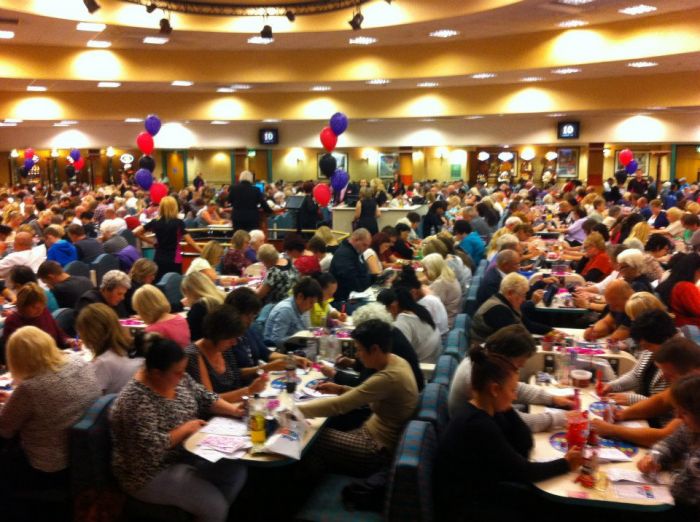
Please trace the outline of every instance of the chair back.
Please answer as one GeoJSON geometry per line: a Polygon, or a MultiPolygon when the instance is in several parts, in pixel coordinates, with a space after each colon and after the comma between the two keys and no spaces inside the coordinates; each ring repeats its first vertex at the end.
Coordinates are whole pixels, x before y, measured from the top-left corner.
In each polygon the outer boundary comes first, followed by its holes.
{"type": "Polygon", "coordinates": [[[456,358],[459,363],[465,356],[467,349],[467,338],[465,332],[460,328],[453,328],[448,334],[445,344],[445,349],[443,352],[444,355],[449,355],[456,358]]]}
{"type": "Polygon", "coordinates": [[[176,312],[182,310],[182,305],[181,301],[183,296],[181,289],[182,275],[175,272],[170,272],[165,274],[156,285],[164,294],[170,304],[172,312],[176,312]]]}
{"type": "Polygon", "coordinates": [[[407,426],[397,450],[387,493],[385,512],[385,520],[392,522],[432,522],[434,518],[433,495],[433,470],[437,447],[436,435],[433,426],[428,422],[417,420],[411,420],[407,426]]]}
{"type": "Polygon", "coordinates": [[[442,434],[449,421],[448,402],[448,390],[446,386],[434,382],[426,385],[420,396],[415,419],[430,422],[435,429],[438,437],[442,434]]]}
{"type": "Polygon", "coordinates": [[[90,277],[90,267],[85,263],[81,261],[78,260],[69,262],[64,268],[64,271],[71,276],[80,276],[88,278],[90,277]]]}
{"type": "Polygon", "coordinates": [[[698,344],[700,344],[700,330],[697,326],[693,325],[686,325],[679,327],[684,336],[698,344]]]}
{"type": "Polygon", "coordinates": [[[51,313],[58,326],[64,333],[70,337],[75,337],[76,334],[75,329],[75,323],[76,317],[75,310],[71,308],[60,308],[51,313]]]}
{"type": "Polygon", "coordinates": [[[477,310],[477,297],[478,289],[481,283],[482,277],[481,275],[475,275],[472,279],[465,303],[464,312],[468,314],[469,316],[473,316],[477,310]]]}
{"type": "Polygon", "coordinates": [[[468,315],[464,313],[459,313],[455,318],[453,329],[460,329],[464,331],[468,331],[470,326],[470,319],[468,315]]]}
{"type": "Polygon", "coordinates": [[[136,238],[132,231],[128,229],[124,229],[119,232],[118,235],[122,237],[127,241],[129,245],[134,246],[136,246],[136,238]]]}
{"type": "Polygon", "coordinates": [[[109,270],[118,270],[120,267],[118,259],[113,255],[105,253],[98,256],[90,265],[95,272],[96,281],[95,282],[96,286],[99,287],[103,277],[109,270]]]}
{"type": "Polygon", "coordinates": [[[458,365],[457,359],[450,355],[441,355],[438,359],[436,364],[432,382],[449,387],[450,384],[458,365]]]}

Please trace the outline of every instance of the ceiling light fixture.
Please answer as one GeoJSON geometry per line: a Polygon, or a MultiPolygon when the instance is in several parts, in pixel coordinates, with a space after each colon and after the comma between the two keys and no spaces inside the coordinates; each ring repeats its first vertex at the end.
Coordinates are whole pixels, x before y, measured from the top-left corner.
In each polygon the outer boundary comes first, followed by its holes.
{"type": "Polygon", "coordinates": [[[83,0],[83,2],[89,13],[92,14],[94,13],[102,7],[97,3],[97,1],[95,0],[83,0]]]}
{"type": "Polygon", "coordinates": [[[429,33],[430,38],[431,37],[438,38],[448,38],[456,36],[460,34],[459,31],[450,29],[440,29],[429,33]]]}
{"type": "Polygon", "coordinates": [[[360,11],[357,11],[352,18],[348,23],[351,27],[352,29],[356,31],[361,29],[361,26],[364,20],[364,16],[362,15],[360,11]]]}
{"type": "Polygon", "coordinates": [[[564,21],[558,24],[559,27],[564,28],[575,28],[582,27],[588,25],[588,22],[581,20],[577,20],[576,19],[572,20],[564,21]]]}
{"type": "Polygon", "coordinates": [[[286,18],[291,22],[293,22],[296,20],[296,16],[294,12],[290,10],[287,10],[285,14],[286,18]]]}
{"type": "Polygon", "coordinates": [[[477,74],[471,75],[471,78],[476,79],[487,79],[491,78],[496,77],[496,74],[492,73],[479,73],[477,74]]]}
{"type": "Polygon", "coordinates": [[[102,82],[98,82],[97,87],[100,88],[117,88],[121,86],[121,82],[104,81],[100,81],[102,82]]]}
{"type": "Polygon", "coordinates": [[[657,8],[653,6],[642,4],[637,5],[618,10],[620,13],[632,16],[649,13],[657,10],[657,8]]]}
{"type": "Polygon", "coordinates": [[[373,80],[368,80],[366,83],[370,85],[385,85],[390,83],[390,80],[384,79],[371,79],[373,80]]]}
{"type": "Polygon", "coordinates": [[[535,76],[531,76],[529,77],[525,77],[520,80],[523,82],[534,82],[541,81],[543,78],[535,76]]]}
{"type": "Polygon", "coordinates": [[[211,121],[212,126],[213,125],[227,125],[231,122],[223,120],[222,120],[215,120],[211,121]]]}
{"type": "Polygon", "coordinates": [[[552,73],[555,74],[562,75],[566,75],[573,74],[581,72],[581,68],[562,68],[558,69],[552,70],[552,73]]]}
{"type": "Polygon", "coordinates": [[[163,35],[170,35],[173,31],[172,27],[168,18],[162,18],[159,23],[160,29],[159,28],[159,33],[163,35]]]}
{"type": "Polygon", "coordinates": [[[324,92],[331,91],[333,87],[324,85],[320,85],[318,86],[313,86],[311,89],[311,91],[318,92],[324,92]]]}
{"type": "Polygon", "coordinates": [[[146,36],[148,37],[144,37],[143,42],[144,44],[155,45],[163,45],[169,42],[169,38],[165,37],[151,36],[146,36]]]}
{"type": "Polygon", "coordinates": [[[30,85],[25,89],[29,92],[43,92],[47,91],[47,87],[38,85],[30,85]]]}
{"type": "Polygon", "coordinates": [[[127,118],[124,120],[126,124],[127,123],[140,123],[144,121],[142,118],[135,118],[131,117],[133,118],[127,118]]]}
{"type": "Polygon", "coordinates": [[[100,40],[89,40],[87,43],[87,47],[103,49],[111,47],[112,43],[110,41],[100,40]]]}
{"type": "Polygon", "coordinates": [[[274,38],[265,38],[261,36],[253,36],[249,38],[248,37],[247,41],[249,44],[260,45],[268,45],[274,42],[274,38]]]}
{"type": "Polygon", "coordinates": [[[272,118],[268,118],[270,119],[265,119],[261,121],[264,123],[280,123],[281,121],[280,119],[272,118]]]}
{"type": "Polygon", "coordinates": [[[68,127],[69,125],[64,123],[56,122],[58,123],[53,123],[53,127],[68,127]]]}
{"type": "Polygon", "coordinates": [[[17,125],[17,123],[5,122],[0,122],[0,127],[16,127],[17,125]]]}
{"type": "Polygon", "coordinates": [[[0,39],[12,39],[15,37],[15,33],[13,31],[3,30],[1,31],[0,32],[0,39]]]}
{"type": "Polygon", "coordinates": [[[369,45],[373,44],[377,42],[377,39],[373,37],[361,36],[357,37],[351,38],[349,40],[349,44],[354,45],[369,45]]]}
{"type": "Polygon", "coordinates": [[[171,85],[177,87],[189,87],[193,85],[193,82],[191,81],[176,80],[171,82],[171,85]]]}
{"type": "Polygon", "coordinates": [[[483,119],[484,117],[485,116],[478,115],[474,115],[464,118],[468,120],[472,120],[483,119]]]}
{"type": "Polygon", "coordinates": [[[23,123],[23,120],[21,119],[11,118],[7,118],[3,121],[6,123],[14,123],[16,124],[23,123]]]}
{"type": "Polygon", "coordinates": [[[635,62],[631,62],[627,64],[628,67],[635,68],[643,68],[654,67],[658,65],[658,63],[657,62],[649,61],[637,61],[635,62]]]}
{"type": "Polygon", "coordinates": [[[222,93],[233,93],[236,91],[232,88],[228,87],[219,87],[218,89],[217,87],[217,92],[222,93]]]}
{"type": "Polygon", "coordinates": [[[105,30],[106,24],[102,23],[84,22],[79,22],[76,26],[76,30],[80,31],[91,32],[101,32],[105,30]]]}
{"type": "Polygon", "coordinates": [[[251,86],[247,84],[235,84],[230,87],[236,90],[246,90],[251,89],[251,86]]]}
{"type": "Polygon", "coordinates": [[[566,5],[578,6],[583,5],[590,3],[591,3],[595,0],[557,0],[557,4],[558,3],[566,5]]]}
{"type": "Polygon", "coordinates": [[[438,87],[440,83],[427,81],[425,82],[421,82],[417,84],[417,87],[422,88],[431,88],[438,87]]]}

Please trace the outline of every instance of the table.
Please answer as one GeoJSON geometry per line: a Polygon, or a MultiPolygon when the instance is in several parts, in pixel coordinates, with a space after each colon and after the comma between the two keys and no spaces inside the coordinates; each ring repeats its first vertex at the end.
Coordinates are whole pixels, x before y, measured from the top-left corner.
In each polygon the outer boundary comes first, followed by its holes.
{"type": "MultiPolygon", "coordinates": [[[[397,221],[405,216],[410,212],[415,212],[422,216],[426,214],[429,207],[428,205],[411,205],[397,208],[389,207],[380,207],[381,214],[377,221],[379,230],[386,226],[395,226],[397,221]]],[[[348,232],[352,231],[352,222],[354,218],[355,207],[350,207],[343,204],[332,208],[332,226],[333,230],[348,232]]]]}
{"type": "MultiPolygon", "coordinates": [[[[657,499],[647,499],[641,500],[621,498],[616,495],[612,484],[604,491],[584,487],[574,482],[578,473],[570,472],[563,475],[539,482],[534,484],[536,488],[546,495],[549,499],[560,502],[588,505],[595,502],[598,506],[630,510],[659,511],[670,509],[670,505],[657,499]],[[572,493],[582,497],[572,497],[572,493]]],[[[554,448],[549,441],[551,433],[538,433],[534,435],[534,447],[530,460],[541,461],[552,460],[564,456],[562,452],[554,448]]],[[[611,467],[636,471],[636,464],[646,453],[640,449],[630,462],[600,463],[600,470],[604,472],[611,467]]],[[[592,395],[593,385],[588,388],[581,390],[580,396],[583,409],[588,409],[591,403],[596,401],[597,397],[592,395]]],[[[531,405],[531,413],[539,413],[544,411],[544,407],[531,405]]]]}
{"type": "MultiPolygon", "coordinates": [[[[243,457],[238,460],[249,465],[254,466],[272,467],[290,464],[296,462],[294,459],[280,455],[267,453],[253,453],[249,450],[243,457]]],[[[326,418],[314,418],[312,419],[307,419],[308,425],[302,440],[302,456],[310,444],[314,441],[320,430],[326,422],[326,418]]],[[[184,444],[185,449],[193,453],[199,442],[206,435],[200,432],[197,432],[189,437],[184,444]]],[[[313,370],[301,376],[301,386],[314,379],[320,379],[324,377],[319,371],[313,370]]],[[[266,391],[272,390],[271,382],[275,379],[283,377],[284,372],[270,372],[270,382],[266,391]]]]}

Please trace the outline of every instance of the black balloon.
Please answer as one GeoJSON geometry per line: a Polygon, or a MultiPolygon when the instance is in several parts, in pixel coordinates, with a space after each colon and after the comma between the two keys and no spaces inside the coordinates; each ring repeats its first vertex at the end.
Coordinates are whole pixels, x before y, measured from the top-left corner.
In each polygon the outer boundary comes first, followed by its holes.
{"type": "Polygon", "coordinates": [[[319,167],[322,173],[325,177],[330,178],[335,171],[337,167],[337,162],[335,157],[329,153],[322,155],[319,161],[319,167]]]}
{"type": "Polygon", "coordinates": [[[71,165],[67,165],[65,169],[65,171],[67,179],[70,179],[74,177],[76,173],[75,168],[71,165]]]}
{"type": "Polygon", "coordinates": [[[154,170],[156,165],[155,161],[152,157],[147,155],[143,155],[139,160],[138,165],[140,169],[146,169],[152,173],[154,170]]]}

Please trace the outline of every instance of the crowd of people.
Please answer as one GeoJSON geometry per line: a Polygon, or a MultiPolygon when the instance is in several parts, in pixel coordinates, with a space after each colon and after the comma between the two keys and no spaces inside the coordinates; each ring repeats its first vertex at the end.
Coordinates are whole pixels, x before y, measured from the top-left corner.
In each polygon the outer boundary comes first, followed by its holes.
{"type": "MultiPolygon", "coordinates": [[[[607,383],[604,391],[627,408],[618,413],[620,419],[649,419],[650,428],[631,428],[595,420],[598,432],[654,448],[641,465],[647,472],[684,462],[672,489],[679,512],[698,514],[697,436],[700,431],[700,347],[680,333],[679,327],[700,326],[700,189],[682,180],[660,184],[646,180],[640,171],[629,180],[610,178],[603,187],[585,186],[577,181],[540,187],[532,183],[487,187],[484,183],[428,182],[404,186],[398,177],[387,187],[379,180],[352,182],[344,194],[347,204],[356,202],[354,230],[332,231],[325,210],[313,198],[313,183],[270,183],[261,192],[247,171],[237,184],[216,189],[202,182],[154,201],[125,176],[118,186],[15,186],[0,192],[0,270],[4,323],[0,345],[0,360],[12,374],[14,390],[0,392],[0,435],[8,440],[0,452],[3,468],[14,471],[0,479],[0,500],[8,500],[16,488],[68,485],[68,431],[99,395],[118,394],[110,415],[114,444],[112,468],[121,490],[144,502],[177,506],[202,521],[223,521],[246,480],[246,467],[234,461],[205,462],[180,450],[183,441],[202,427],[209,415],[243,416],[243,399],[266,389],[269,371],[284,369],[297,332],[353,320],[356,358],[341,357],[318,390],[332,396],[300,406],[306,417],[333,417],[301,464],[310,469],[366,476],[388,467],[403,429],[413,415],[424,380],[419,364],[435,363],[458,314],[463,313],[478,267],[485,263],[470,324],[471,351],[458,368],[449,390],[450,423],[440,442],[436,473],[441,495],[436,507],[448,521],[530,509],[534,501],[511,483],[528,484],[579,468],[582,453],[573,447],[562,459],[547,463],[528,462],[533,433],[562,428],[573,402],[517,380],[519,371],[537,348],[532,335],[562,336],[537,309],[549,286],[563,283],[555,276],[529,277],[550,252],[575,269],[565,282],[579,314],[586,340],[617,339],[638,359],[633,370],[607,383]],[[260,213],[285,212],[285,200],[295,194],[305,199],[296,215],[296,232],[287,232],[278,251],[260,228],[260,213]],[[92,262],[105,253],[115,256],[120,268],[106,272],[96,286],[90,278],[69,273],[73,261],[92,262]],[[189,229],[229,223],[234,231],[229,243],[196,241],[189,229]],[[377,221],[386,206],[400,208],[409,203],[426,205],[426,213],[408,212],[394,224],[380,228],[377,221]],[[182,274],[182,303],[173,303],[155,284],[171,273],[182,274]],[[67,308],[75,311],[74,332],[64,332],[51,312],[67,308]],[[513,403],[553,405],[545,414],[531,414],[514,410],[513,403]],[[119,320],[137,316],[146,326],[136,337],[119,320]],[[183,271],[183,245],[198,256],[183,271]],[[71,350],[82,347],[93,354],[89,363],[71,350]]],[[[294,362],[304,369],[314,362],[297,353],[294,362]]]]}

